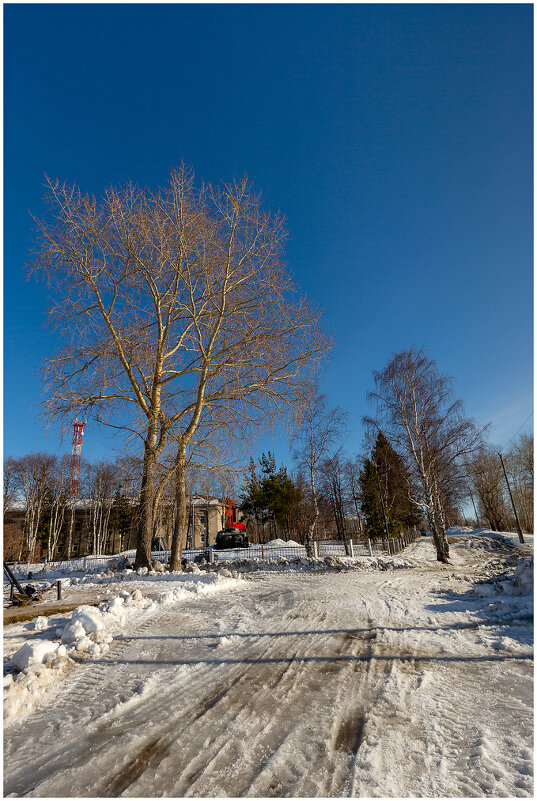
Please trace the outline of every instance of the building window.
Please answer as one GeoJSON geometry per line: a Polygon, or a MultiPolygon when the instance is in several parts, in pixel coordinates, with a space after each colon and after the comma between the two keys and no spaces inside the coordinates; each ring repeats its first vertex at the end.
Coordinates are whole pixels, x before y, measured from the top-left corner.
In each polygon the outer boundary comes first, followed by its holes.
{"type": "Polygon", "coordinates": [[[73,552],[77,552],[79,547],[78,544],[79,543],[75,543],[74,545],[73,543],[73,552]]]}

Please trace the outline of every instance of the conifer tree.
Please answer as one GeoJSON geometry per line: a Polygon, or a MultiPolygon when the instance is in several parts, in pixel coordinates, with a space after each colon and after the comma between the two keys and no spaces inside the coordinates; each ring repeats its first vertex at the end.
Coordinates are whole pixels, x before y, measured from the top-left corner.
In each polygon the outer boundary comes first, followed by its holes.
{"type": "Polygon", "coordinates": [[[365,460],[363,469],[360,476],[361,496],[362,509],[370,535],[374,537],[384,536],[387,523],[389,536],[398,536],[402,530],[419,524],[420,516],[416,506],[410,499],[410,477],[403,461],[384,436],[382,432],[378,432],[377,438],[369,459],[365,460]],[[384,520],[384,512],[386,516],[386,524],[384,520]]]}

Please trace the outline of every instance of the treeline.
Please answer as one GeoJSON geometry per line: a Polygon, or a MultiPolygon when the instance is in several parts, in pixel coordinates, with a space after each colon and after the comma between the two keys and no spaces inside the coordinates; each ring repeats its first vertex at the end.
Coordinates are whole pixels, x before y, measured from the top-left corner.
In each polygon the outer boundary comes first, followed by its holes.
{"type": "MultiPolygon", "coordinates": [[[[368,396],[375,413],[365,418],[367,451],[351,460],[338,445],[345,433],[344,414],[338,409],[328,410],[325,397],[313,392],[303,401],[295,458],[298,468],[293,476],[283,466],[277,469],[273,454],[260,458],[258,470],[252,461],[242,497],[242,507],[258,540],[266,537],[266,532],[304,541],[307,548],[315,530],[343,539],[356,532],[372,538],[396,536],[408,527],[424,526],[431,531],[439,562],[450,558],[446,528],[458,524],[489,527],[494,530],[515,530],[515,521],[499,454],[484,438],[485,430],[464,414],[462,401],[454,397],[452,379],[442,373],[425,352],[414,347],[393,356],[382,370],[373,372],[375,388],[368,396]],[[470,499],[475,507],[475,521],[466,516],[470,499]]],[[[523,434],[503,456],[522,530],[533,531],[533,437],[523,434]]]]}
{"type": "MultiPolygon", "coordinates": [[[[472,457],[468,463],[469,491],[475,509],[476,523],[493,530],[515,530],[516,522],[497,448],[488,444],[482,446],[472,457]]],[[[518,437],[503,456],[515,505],[522,530],[533,533],[534,479],[534,439],[532,435],[523,434],[518,437]]]]}
{"type": "MultiPolygon", "coordinates": [[[[74,508],[70,491],[70,458],[41,453],[32,453],[19,458],[8,457],[4,462],[3,508],[4,512],[4,554],[17,559],[34,559],[38,543],[46,550],[47,560],[57,558],[60,552],[67,557],[71,555],[74,532],[74,508]],[[20,525],[13,524],[13,511],[19,511],[23,514],[22,537],[20,525]]],[[[121,543],[126,543],[137,513],[138,494],[137,485],[139,481],[131,461],[119,459],[114,462],[102,460],[96,463],[82,462],[76,505],[78,518],[83,517],[88,534],[91,551],[98,555],[106,552],[111,540],[115,538],[121,543]]]]}
{"type": "MultiPolygon", "coordinates": [[[[464,414],[461,400],[453,398],[452,382],[423,351],[412,348],[394,356],[380,372],[374,372],[375,390],[368,395],[375,413],[365,419],[365,452],[350,457],[342,448],[346,430],[346,414],[339,408],[330,409],[314,381],[304,383],[294,400],[293,470],[278,464],[270,451],[244,469],[219,437],[220,424],[213,421],[208,436],[189,451],[178,477],[174,461],[154,465],[155,488],[149,512],[152,538],[164,530],[175,549],[181,550],[187,531],[187,495],[238,499],[253,541],[263,542],[276,537],[298,540],[312,553],[312,541],[319,536],[389,538],[417,525],[431,530],[439,561],[447,561],[450,552],[446,532],[449,525],[468,524],[499,530],[515,530],[515,520],[498,451],[484,440],[484,431],[464,414]],[[476,513],[474,521],[467,516],[470,500],[476,513]]],[[[24,516],[23,533],[8,520],[3,538],[11,558],[32,558],[39,542],[50,559],[72,555],[74,513],[69,483],[70,459],[36,452],[17,459],[7,458],[4,464],[4,519],[18,505],[24,516]]],[[[142,456],[132,455],[110,462],[82,463],[78,490],[79,514],[83,514],[91,553],[104,554],[114,541],[124,548],[132,531],[139,535],[144,511],[145,462],[142,456]]],[[[533,437],[522,434],[503,455],[522,530],[533,531],[533,437]]]]}
{"type": "MultiPolygon", "coordinates": [[[[317,535],[344,540],[349,537],[368,537],[374,539],[398,536],[404,531],[422,523],[423,518],[408,497],[408,475],[403,462],[381,433],[369,455],[348,458],[341,447],[320,462],[318,473],[318,504],[320,512],[317,525],[317,535]]],[[[314,515],[312,493],[304,472],[299,469],[290,474],[284,465],[277,467],[274,455],[270,452],[261,456],[257,464],[251,460],[241,497],[240,508],[247,521],[249,535],[254,542],[266,542],[277,537],[287,540],[304,541],[314,515]]]]}
{"type": "MultiPolygon", "coordinates": [[[[9,457],[4,460],[3,508],[4,512],[4,557],[11,559],[33,559],[38,551],[44,551],[48,560],[73,557],[75,533],[72,496],[70,485],[70,457],[37,452],[18,458],[9,457]]],[[[83,524],[89,552],[96,555],[109,553],[113,542],[119,551],[136,544],[143,467],[141,457],[123,456],[113,460],[101,460],[97,462],[82,460],[78,485],[75,493],[76,521],[83,524]]],[[[191,464],[186,474],[187,496],[197,495],[223,498],[235,494],[234,473],[225,469],[209,470],[191,464]]],[[[178,520],[178,499],[172,475],[166,480],[162,480],[154,500],[152,536],[157,537],[164,533],[170,542],[178,520]]]]}

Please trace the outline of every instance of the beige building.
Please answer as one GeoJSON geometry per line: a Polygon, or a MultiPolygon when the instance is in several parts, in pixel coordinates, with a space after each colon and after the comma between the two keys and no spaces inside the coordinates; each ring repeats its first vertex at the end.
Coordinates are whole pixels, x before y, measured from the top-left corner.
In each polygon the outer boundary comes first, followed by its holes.
{"type": "MultiPolygon", "coordinates": [[[[187,512],[188,518],[186,542],[183,543],[183,548],[202,548],[214,545],[217,533],[226,527],[226,506],[221,499],[214,497],[207,498],[197,495],[187,498],[187,512]]],[[[166,543],[167,547],[171,546],[173,520],[163,511],[156,527],[159,537],[166,543]]]]}
{"type": "MultiPolygon", "coordinates": [[[[226,526],[226,519],[233,520],[240,519],[240,514],[232,502],[225,503],[216,497],[204,497],[196,495],[187,498],[187,511],[188,519],[186,540],[182,544],[183,548],[202,548],[215,544],[216,534],[226,526]]],[[[123,509],[120,515],[115,512],[112,506],[105,539],[103,553],[112,554],[136,548],[137,538],[137,505],[134,501],[131,506],[123,509]]],[[[24,531],[25,509],[23,502],[13,502],[5,513],[4,528],[4,558],[8,560],[21,560],[24,550],[24,531]]],[[[90,503],[80,498],[76,503],[70,558],[93,554],[93,539],[91,528],[90,503]]],[[[161,508],[155,528],[155,537],[152,544],[152,550],[167,549],[171,548],[174,520],[174,511],[172,505],[161,508]]],[[[64,532],[55,558],[67,558],[65,542],[71,512],[67,509],[64,524],[64,532]]],[[[46,557],[46,546],[41,537],[37,543],[34,556],[38,560],[46,557]]]]}

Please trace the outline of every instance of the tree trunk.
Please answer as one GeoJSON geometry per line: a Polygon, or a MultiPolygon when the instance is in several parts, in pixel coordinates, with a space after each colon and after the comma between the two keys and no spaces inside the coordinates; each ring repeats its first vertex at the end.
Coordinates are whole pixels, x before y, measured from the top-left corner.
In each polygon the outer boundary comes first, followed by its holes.
{"type": "Polygon", "coordinates": [[[305,537],[305,543],[306,555],[309,557],[313,557],[313,539],[317,521],[319,516],[319,509],[318,507],[314,473],[312,468],[310,472],[311,483],[314,508],[314,517],[309,527],[305,537]]]}
{"type": "Polygon", "coordinates": [[[152,565],[151,560],[151,542],[153,530],[153,513],[154,476],[156,465],[156,454],[154,448],[146,442],[144,454],[144,462],[140,494],[139,517],[137,545],[135,564],[135,569],[145,567],[151,570],[152,565]]]}
{"type": "Polygon", "coordinates": [[[172,542],[170,562],[170,571],[181,571],[182,544],[186,531],[187,520],[186,497],[185,464],[185,448],[181,447],[177,455],[176,470],[176,516],[172,542]]]}
{"type": "Polygon", "coordinates": [[[443,526],[441,516],[435,508],[433,507],[429,514],[429,518],[433,540],[437,553],[437,560],[448,564],[449,556],[449,546],[444,526],[443,526]]]}

